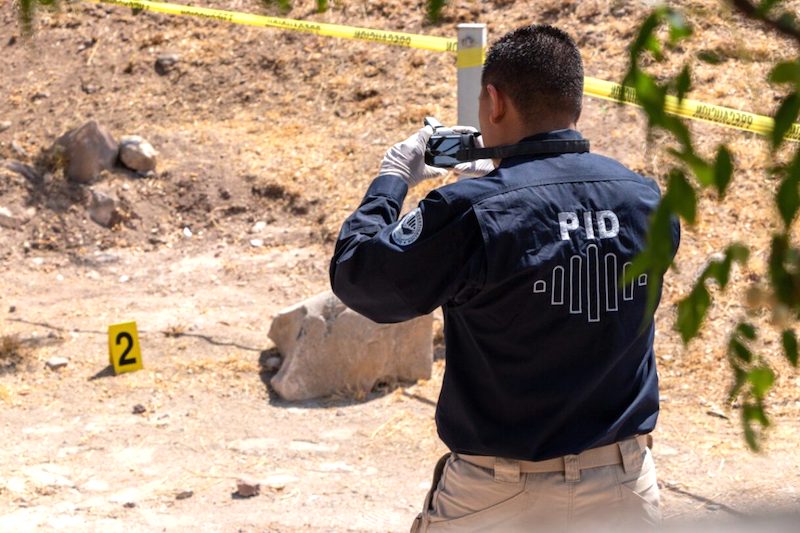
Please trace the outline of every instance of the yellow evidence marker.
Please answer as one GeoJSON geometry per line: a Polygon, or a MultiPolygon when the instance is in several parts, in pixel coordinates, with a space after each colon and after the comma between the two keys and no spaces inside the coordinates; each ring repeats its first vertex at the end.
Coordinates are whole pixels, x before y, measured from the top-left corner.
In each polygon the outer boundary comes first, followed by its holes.
{"type": "Polygon", "coordinates": [[[136,324],[135,322],[128,322],[109,326],[109,355],[110,363],[113,367],[116,374],[135,371],[143,368],[136,324]]]}

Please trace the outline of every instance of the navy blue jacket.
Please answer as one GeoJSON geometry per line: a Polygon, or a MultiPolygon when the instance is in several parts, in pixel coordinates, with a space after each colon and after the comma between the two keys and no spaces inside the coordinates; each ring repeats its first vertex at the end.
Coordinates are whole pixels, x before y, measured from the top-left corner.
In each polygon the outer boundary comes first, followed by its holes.
{"type": "MultiPolygon", "coordinates": [[[[586,153],[549,156],[522,156],[504,159],[497,170],[483,178],[460,181],[433,191],[414,210],[397,220],[408,188],[400,177],[385,175],[373,180],[359,208],[343,224],[330,267],[332,289],[350,307],[377,322],[398,322],[428,313],[442,305],[445,320],[446,368],[436,414],[439,436],[453,452],[536,460],[570,454],[654,430],[659,408],[658,387],[653,346],[654,318],[647,313],[647,284],[662,282],[643,275],[624,287],[621,278],[645,243],[649,216],[661,200],[658,186],[607,157],[586,153]]],[[[576,131],[562,130],[525,139],[581,139],[576,131]]],[[[680,228],[675,221],[673,250],[677,250],[680,228]]]]}

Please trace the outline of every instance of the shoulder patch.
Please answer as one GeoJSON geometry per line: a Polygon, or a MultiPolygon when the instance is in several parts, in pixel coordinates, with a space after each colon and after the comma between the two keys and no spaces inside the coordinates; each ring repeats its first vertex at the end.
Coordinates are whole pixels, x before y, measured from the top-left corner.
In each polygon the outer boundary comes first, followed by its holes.
{"type": "Polygon", "coordinates": [[[391,234],[392,238],[397,245],[404,246],[409,245],[416,241],[422,233],[423,225],[423,218],[420,208],[415,208],[403,217],[398,225],[394,229],[391,234]]]}

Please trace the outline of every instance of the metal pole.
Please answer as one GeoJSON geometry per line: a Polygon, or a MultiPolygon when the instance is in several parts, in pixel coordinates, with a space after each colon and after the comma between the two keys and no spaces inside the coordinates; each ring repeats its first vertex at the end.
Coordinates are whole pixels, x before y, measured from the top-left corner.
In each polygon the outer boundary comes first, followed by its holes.
{"type": "Polygon", "coordinates": [[[478,102],[481,86],[481,77],[487,42],[487,29],[486,24],[458,24],[457,72],[458,94],[458,124],[479,128],[478,113],[478,102]]]}

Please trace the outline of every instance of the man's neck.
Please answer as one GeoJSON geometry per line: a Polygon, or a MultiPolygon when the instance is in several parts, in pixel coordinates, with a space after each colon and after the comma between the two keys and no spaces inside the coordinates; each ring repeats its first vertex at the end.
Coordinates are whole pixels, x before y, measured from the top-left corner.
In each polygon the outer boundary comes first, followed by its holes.
{"type": "Polygon", "coordinates": [[[522,127],[514,134],[515,142],[519,142],[523,139],[536,135],[558,130],[571,129],[576,129],[576,122],[554,121],[546,123],[539,123],[534,127],[522,127]]]}

